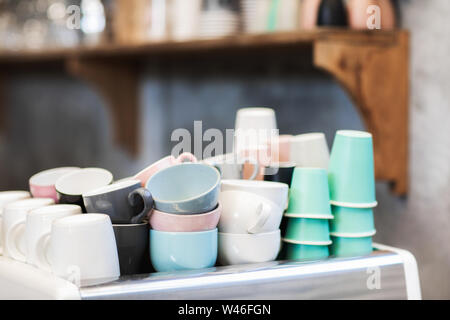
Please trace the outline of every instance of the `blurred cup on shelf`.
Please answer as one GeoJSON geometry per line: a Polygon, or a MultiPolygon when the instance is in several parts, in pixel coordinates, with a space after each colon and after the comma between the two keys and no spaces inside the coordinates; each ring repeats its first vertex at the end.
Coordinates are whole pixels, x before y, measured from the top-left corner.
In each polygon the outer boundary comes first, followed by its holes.
{"type": "MultiPolygon", "coordinates": [[[[155,8],[153,8],[153,4],[154,0],[117,0],[115,4],[113,24],[113,29],[115,41],[121,44],[135,44],[145,42],[151,40],[152,22],[156,24],[152,19],[152,15],[155,11],[160,10],[155,4],[155,8]]],[[[165,24],[165,14],[157,18],[159,18],[158,22],[162,20],[162,24],[165,24]]],[[[164,26],[163,30],[165,31],[166,27],[164,26]]]]}
{"type": "Polygon", "coordinates": [[[289,260],[302,260],[306,261],[315,260],[319,260],[327,258],[329,255],[329,249],[328,245],[316,245],[300,244],[290,243],[284,242],[283,244],[286,248],[284,249],[285,253],[285,258],[289,260]]]}
{"type": "Polygon", "coordinates": [[[329,161],[329,150],[324,133],[308,133],[295,136],[291,138],[290,155],[290,161],[294,163],[299,167],[314,167],[328,169],[329,161]]]}
{"type": "Polygon", "coordinates": [[[331,255],[338,257],[352,257],[368,255],[372,252],[372,236],[376,233],[374,232],[363,234],[349,234],[333,233],[331,234],[332,240],[332,244],[330,248],[331,255]]]}
{"type": "Polygon", "coordinates": [[[330,158],[328,177],[329,182],[331,203],[337,206],[366,208],[375,207],[377,203],[375,196],[374,157],[372,135],[368,132],[348,130],[341,130],[336,133],[330,158]]]}
{"type": "Polygon", "coordinates": [[[372,232],[375,230],[374,221],[373,208],[351,208],[336,206],[332,206],[332,211],[334,218],[331,222],[330,227],[330,231],[334,233],[363,233],[372,232]]]}
{"type": "Polygon", "coordinates": [[[269,14],[268,15],[267,29],[270,31],[282,32],[283,31],[292,31],[298,29],[299,19],[299,10],[300,2],[297,0],[274,0],[270,2],[269,14]]]}
{"type": "Polygon", "coordinates": [[[302,0],[300,11],[300,25],[301,29],[307,29],[305,30],[314,29],[317,25],[317,19],[319,11],[321,0],[302,0]]]}
{"type": "Polygon", "coordinates": [[[60,168],[51,169],[40,172],[32,176],[29,180],[29,186],[31,194],[36,198],[53,198],[57,203],[57,192],[55,188],[55,184],[58,179],[62,176],[66,174],[81,169],[77,167],[62,167],[60,168]]]}
{"type": "Polygon", "coordinates": [[[242,15],[243,27],[245,33],[262,33],[267,32],[267,23],[269,15],[270,4],[271,0],[241,0],[240,2],[242,15]]]}
{"type": "Polygon", "coordinates": [[[221,265],[232,265],[267,262],[275,260],[281,248],[281,242],[280,229],[265,233],[251,234],[243,234],[219,233],[219,249],[218,260],[221,265]]]}
{"type": "Polygon", "coordinates": [[[172,0],[170,8],[171,28],[171,32],[173,40],[180,41],[194,39],[198,37],[199,29],[199,23],[201,11],[202,1],[200,0],[172,0]]]}

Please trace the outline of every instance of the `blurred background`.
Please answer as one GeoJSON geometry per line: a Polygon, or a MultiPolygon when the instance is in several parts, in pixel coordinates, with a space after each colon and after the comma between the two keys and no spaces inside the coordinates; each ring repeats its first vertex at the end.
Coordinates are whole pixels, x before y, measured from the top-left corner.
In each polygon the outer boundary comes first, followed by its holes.
{"type": "MultiPolygon", "coordinates": [[[[117,179],[132,175],[149,164],[170,153],[175,143],[170,141],[172,130],[185,127],[192,132],[194,120],[203,120],[203,130],[233,128],[237,109],[249,106],[267,106],[276,109],[280,134],[297,134],[315,131],[325,131],[330,147],[337,129],[365,129],[360,115],[347,94],[330,75],[312,68],[309,54],[284,56],[275,54],[252,64],[233,56],[228,59],[217,58],[206,52],[201,58],[186,60],[182,54],[165,60],[149,58],[141,67],[139,83],[138,151],[135,155],[114,142],[114,129],[107,102],[89,83],[43,63],[9,63],[16,56],[27,54],[28,59],[41,52],[69,52],[89,48],[134,45],[156,42],[172,43],[202,39],[225,39],[250,34],[301,32],[322,27],[364,29],[366,17],[361,23],[355,1],[285,0],[203,0],[0,0],[0,190],[26,189],[29,177],[38,171],[61,166],[102,167],[112,171],[117,179]],[[347,6],[344,12],[335,5],[339,2],[347,6]]],[[[404,0],[394,1],[356,0],[377,3],[388,16],[382,23],[382,29],[407,29],[410,33],[409,191],[406,197],[392,195],[387,184],[382,182],[377,185],[378,206],[375,211],[377,242],[410,250],[418,261],[423,297],[427,299],[450,299],[450,128],[446,125],[450,118],[450,41],[448,35],[450,28],[450,0],[404,0]]]]}

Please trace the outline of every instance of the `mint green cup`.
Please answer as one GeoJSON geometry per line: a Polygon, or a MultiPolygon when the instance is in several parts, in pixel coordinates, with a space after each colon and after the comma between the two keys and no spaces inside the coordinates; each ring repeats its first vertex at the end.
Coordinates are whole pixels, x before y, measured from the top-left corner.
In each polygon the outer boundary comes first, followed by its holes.
{"type": "Polygon", "coordinates": [[[368,255],[372,252],[372,236],[364,237],[349,237],[333,236],[332,234],[332,244],[330,247],[331,255],[338,257],[352,257],[368,255]]]}
{"type": "Polygon", "coordinates": [[[287,210],[287,214],[292,214],[325,215],[331,215],[331,211],[328,185],[327,170],[320,168],[301,168],[297,167],[294,171],[289,194],[289,205],[287,210]]]}
{"type": "Polygon", "coordinates": [[[326,242],[330,241],[330,237],[329,224],[328,220],[324,219],[297,218],[296,218],[288,218],[284,239],[300,242],[326,242]]]}
{"type": "Polygon", "coordinates": [[[284,242],[283,244],[285,252],[285,258],[288,260],[318,260],[327,258],[329,255],[329,247],[325,245],[308,245],[288,243],[284,242]]]}
{"type": "Polygon", "coordinates": [[[328,177],[331,203],[335,205],[354,207],[374,207],[377,205],[375,193],[374,161],[372,136],[369,132],[346,130],[339,130],[336,134],[331,152],[328,173],[328,177]]]}
{"type": "Polygon", "coordinates": [[[352,208],[336,206],[332,206],[332,211],[334,218],[330,224],[330,232],[335,233],[367,233],[374,232],[375,229],[374,224],[373,208],[352,208]]]}

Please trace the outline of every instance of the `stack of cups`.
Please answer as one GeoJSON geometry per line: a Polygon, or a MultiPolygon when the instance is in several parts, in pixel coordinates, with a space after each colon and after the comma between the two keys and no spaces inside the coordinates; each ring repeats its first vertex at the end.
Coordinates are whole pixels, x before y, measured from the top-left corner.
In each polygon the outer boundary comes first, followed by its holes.
{"type": "Polygon", "coordinates": [[[150,259],[155,270],[159,272],[166,272],[189,269],[198,269],[214,267],[217,257],[217,241],[218,233],[217,228],[222,208],[218,201],[221,181],[219,170],[206,164],[194,163],[182,163],[164,169],[156,173],[147,181],[146,186],[153,196],[154,208],[150,215],[149,220],[151,228],[150,233],[150,259]]]}
{"type": "Polygon", "coordinates": [[[223,207],[223,211],[219,223],[219,262],[223,265],[233,265],[251,263],[261,263],[275,260],[279,252],[281,244],[281,237],[280,226],[283,212],[287,205],[288,193],[288,185],[283,183],[264,181],[238,180],[223,180],[220,196],[220,201],[223,207]]]}
{"type": "Polygon", "coordinates": [[[325,258],[329,256],[329,250],[328,245],[331,244],[329,228],[329,220],[333,218],[330,207],[329,192],[327,177],[327,170],[320,168],[301,168],[297,167],[294,172],[289,197],[289,205],[285,217],[287,217],[286,231],[283,240],[285,247],[283,251],[287,259],[298,260],[315,260],[325,258]]]}
{"type": "Polygon", "coordinates": [[[374,228],[373,208],[377,205],[375,194],[374,161],[372,136],[370,133],[358,131],[343,130],[337,131],[330,158],[329,171],[328,175],[330,190],[330,197],[334,219],[331,224],[331,233],[333,241],[330,252],[335,256],[357,256],[370,254],[372,250],[372,237],[376,232],[374,228]]]}

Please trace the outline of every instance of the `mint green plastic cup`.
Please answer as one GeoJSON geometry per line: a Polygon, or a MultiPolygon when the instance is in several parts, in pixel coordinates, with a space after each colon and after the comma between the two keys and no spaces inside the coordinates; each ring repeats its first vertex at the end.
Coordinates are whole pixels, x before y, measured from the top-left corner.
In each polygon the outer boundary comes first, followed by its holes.
{"type": "Polygon", "coordinates": [[[324,219],[295,218],[286,218],[288,219],[286,228],[286,232],[284,238],[292,241],[307,242],[325,242],[330,241],[330,237],[329,224],[328,220],[324,219]]]}
{"type": "Polygon", "coordinates": [[[332,244],[330,247],[331,255],[338,257],[352,257],[368,255],[372,252],[372,237],[348,237],[332,236],[332,244]]]}
{"type": "Polygon", "coordinates": [[[312,245],[294,244],[286,242],[282,244],[285,246],[285,252],[286,256],[285,256],[287,260],[318,260],[327,258],[329,255],[329,247],[325,245],[312,245]]]}
{"type": "Polygon", "coordinates": [[[335,233],[367,233],[375,231],[374,223],[373,208],[352,208],[336,206],[332,206],[332,211],[334,218],[330,224],[330,232],[335,233]]]}
{"type": "Polygon", "coordinates": [[[375,196],[374,161],[372,136],[369,132],[346,130],[341,130],[336,133],[330,157],[328,176],[330,192],[330,198],[333,204],[342,206],[357,207],[375,207],[377,203],[375,196]]]}
{"type": "Polygon", "coordinates": [[[289,205],[287,211],[288,214],[329,215],[331,214],[327,172],[325,169],[319,168],[301,168],[297,167],[294,171],[289,194],[289,205]]]}

